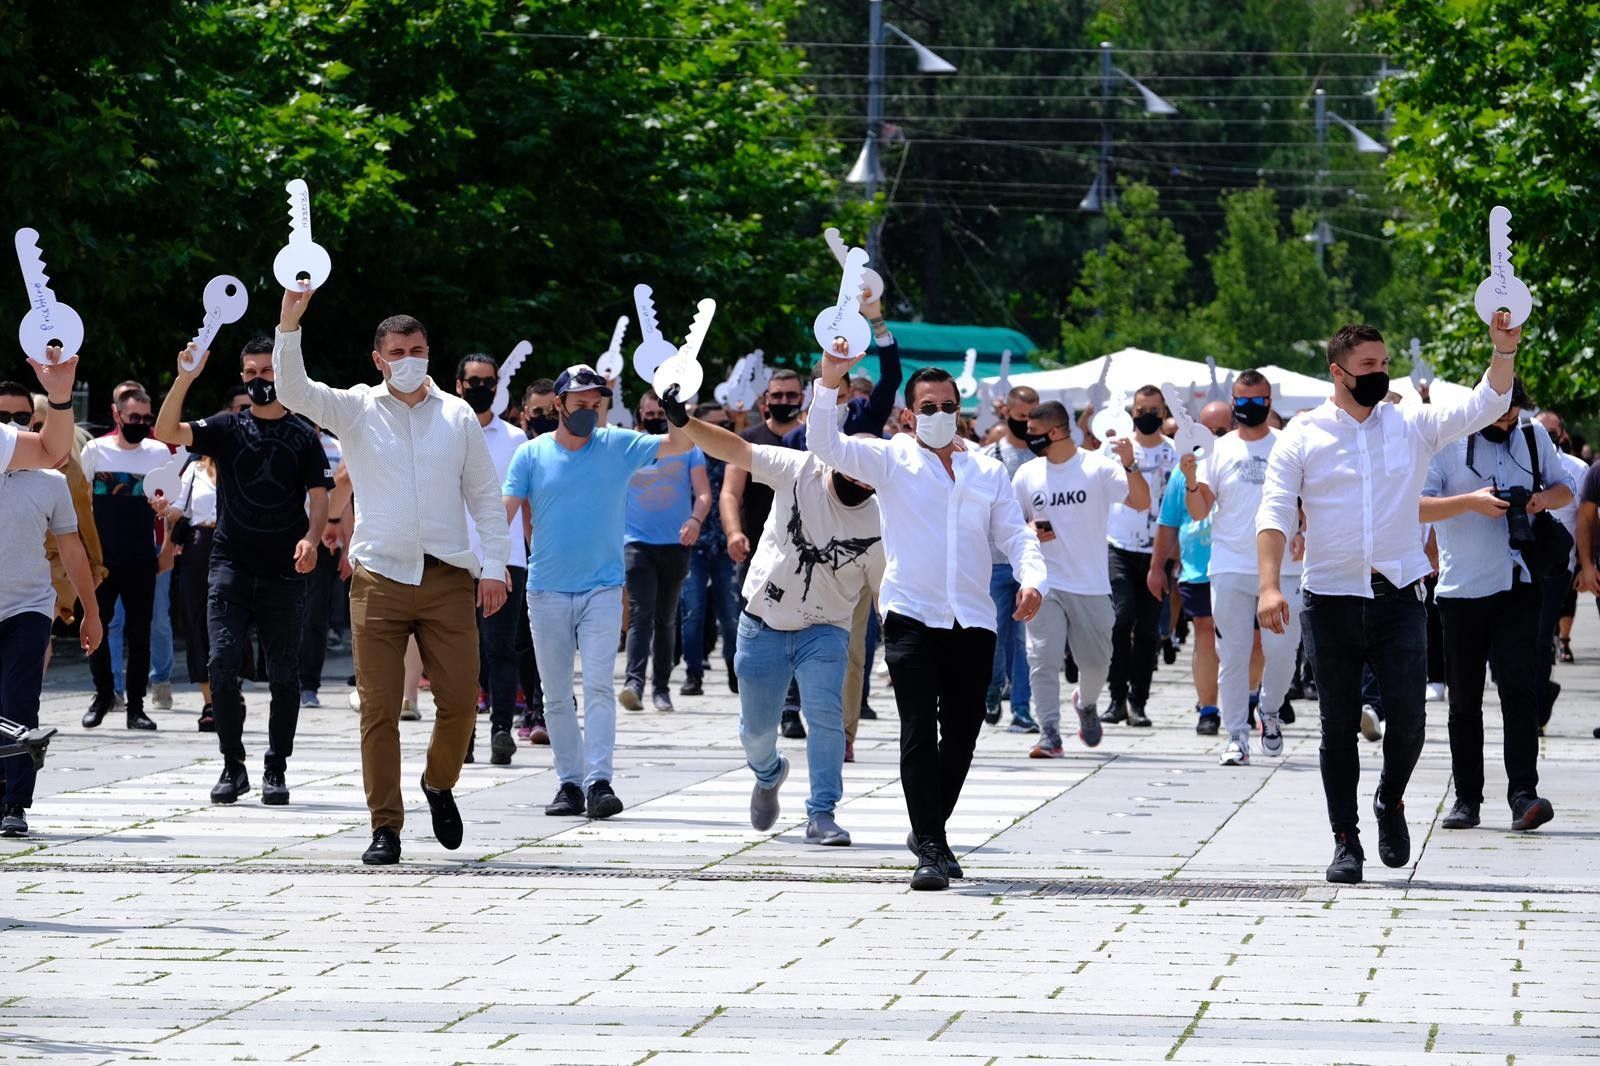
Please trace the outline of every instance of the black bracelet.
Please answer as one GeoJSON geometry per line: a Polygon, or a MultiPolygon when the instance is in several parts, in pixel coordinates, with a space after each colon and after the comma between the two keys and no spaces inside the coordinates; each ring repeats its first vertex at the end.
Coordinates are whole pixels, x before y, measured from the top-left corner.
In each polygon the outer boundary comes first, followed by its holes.
{"type": "Polygon", "coordinates": [[[73,403],[70,399],[61,403],[51,400],[47,400],[48,407],[53,410],[64,411],[73,409],[73,403]]]}

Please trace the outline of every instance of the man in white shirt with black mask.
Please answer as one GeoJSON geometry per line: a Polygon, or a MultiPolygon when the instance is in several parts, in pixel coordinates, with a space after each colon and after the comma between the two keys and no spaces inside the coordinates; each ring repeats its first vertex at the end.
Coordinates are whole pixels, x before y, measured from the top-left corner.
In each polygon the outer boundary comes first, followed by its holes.
{"type": "MultiPolygon", "coordinates": [[[[961,873],[947,842],[946,825],[957,803],[983,722],[995,643],[995,608],[989,594],[989,539],[1006,552],[1019,584],[1014,619],[1027,623],[1038,612],[1046,573],[1036,537],[1024,522],[1004,466],[966,447],[956,436],[960,396],[951,374],[928,366],[912,374],[904,391],[916,432],[884,440],[847,439],[834,419],[814,419],[807,423],[807,447],[826,465],[875,489],[882,513],[886,570],[880,596],[885,651],[901,721],[901,774],[918,862],[910,887],[920,890],[940,890],[961,873]]],[[[827,410],[858,359],[839,354],[848,344],[840,339],[825,357],[815,401],[827,410]]]]}
{"type": "Polygon", "coordinates": [[[1490,334],[1495,354],[1484,380],[1461,401],[1431,404],[1387,404],[1389,356],[1380,333],[1369,325],[1347,325],[1326,346],[1335,392],[1323,405],[1297,416],[1279,438],[1269,459],[1262,502],[1256,521],[1259,574],[1258,620],[1265,631],[1284,632],[1290,611],[1279,584],[1286,541],[1298,529],[1303,506],[1307,543],[1302,616],[1317,682],[1322,732],[1319,764],[1336,848],[1326,878],[1335,883],[1360,883],[1364,853],[1359,840],[1357,790],[1359,779],[1358,735],[1363,667],[1369,665],[1382,689],[1387,721],[1382,772],[1374,801],[1380,856],[1388,867],[1403,867],[1410,859],[1410,844],[1402,797],[1423,745],[1427,654],[1426,619],[1422,579],[1433,570],[1423,550],[1418,502],[1430,459],[1443,447],[1497,420],[1509,406],[1519,328],[1509,326],[1509,314],[1497,313],[1490,334]]]}

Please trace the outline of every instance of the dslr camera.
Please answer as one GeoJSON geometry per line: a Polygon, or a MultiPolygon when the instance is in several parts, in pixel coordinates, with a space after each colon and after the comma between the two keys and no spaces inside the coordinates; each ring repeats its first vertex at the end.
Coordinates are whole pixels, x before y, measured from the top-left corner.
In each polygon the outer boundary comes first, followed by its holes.
{"type": "Polygon", "coordinates": [[[1531,548],[1535,542],[1535,537],[1526,507],[1532,496],[1531,489],[1520,486],[1494,490],[1495,497],[1509,505],[1505,515],[1508,527],[1508,540],[1511,548],[1521,550],[1531,548]]]}

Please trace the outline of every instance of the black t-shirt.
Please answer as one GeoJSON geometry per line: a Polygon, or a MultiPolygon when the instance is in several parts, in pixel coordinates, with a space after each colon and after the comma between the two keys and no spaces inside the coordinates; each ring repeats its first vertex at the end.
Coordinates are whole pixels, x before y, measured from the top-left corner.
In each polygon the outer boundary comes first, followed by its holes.
{"type": "MultiPolygon", "coordinates": [[[[772,507],[774,497],[773,488],[758,482],[753,477],[747,477],[740,507],[742,530],[753,546],[759,541],[766,520],[772,507]]],[[[753,445],[784,446],[783,438],[773,432],[764,420],[740,432],[742,438],[753,445]]]]}
{"type": "Polygon", "coordinates": [[[264,576],[293,573],[294,545],[307,533],[306,490],[332,487],[326,456],[314,426],[294,413],[276,420],[256,419],[250,411],[222,414],[190,423],[194,454],[213,457],[217,467],[218,515],[212,553],[251,573],[264,576]]]}

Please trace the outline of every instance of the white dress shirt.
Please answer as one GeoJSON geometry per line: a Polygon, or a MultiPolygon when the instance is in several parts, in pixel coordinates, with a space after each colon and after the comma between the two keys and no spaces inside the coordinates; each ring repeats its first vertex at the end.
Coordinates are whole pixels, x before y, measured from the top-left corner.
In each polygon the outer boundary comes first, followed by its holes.
{"type": "MultiPolygon", "coordinates": [[[[896,434],[890,441],[845,437],[834,418],[807,420],[806,447],[829,466],[876,489],[881,511],[886,567],[880,594],[880,607],[935,628],[997,628],[996,609],[990,594],[990,540],[1007,555],[1020,587],[1046,591],[1046,569],[1034,532],[1025,524],[1004,465],[973,450],[957,450],[952,456],[953,479],[937,455],[908,434],[896,434]]],[[[836,403],[837,391],[817,383],[814,402],[826,411],[836,403]]]]}
{"type": "MultiPolygon", "coordinates": [[[[480,565],[466,525],[470,512],[482,538],[485,559],[505,560],[509,553],[508,531],[498,477],[475,412],[459,397],[446,394],[430,381],[426,399],[412,407],[393,397],[386,384],[337,389],[308,379],[301,349],[303,331],[277,332],[273,357],[278,397],[289,408],[338,435],[355,494],[355,521],[350,548],[351,558],[371,571],[405,585],[421,584],[425,555],[480,576],[480,565]]],[[[503,563],[481,569],[484,579],[506,580],[503,563]]]]}
{"type": "Polygon", "coordinates": [[[1418,501],[1432,456],[1446,445],[1493,422],[1507,411],[1511,393],[1496,393],[1486,375],[1471,394],[1455,402],[1380,404],[1360,423],[1330,401],[1295,417],[1281,433],[1268,461],[1262,500],[1256,519],[1256,531],[1275,530],[1290,538],[1298,526],[1297,498],[1304,507],[1306,548],[1302,587],[1319,595],[1372,597],[1371,578],[1375,571],[1400,588],[1432,572],[1422,546],[1418,501]]]}
{"type": "MultiPolygon", "coordinates": [[[[498,416],[492,416],[487,426],[481,427],[499,482],[503,484],[506,472],[518,447],[528,440],[525,432],[498,416]]],[[[519,513],[508,526],[509,552],[503,561],[505,565],[526,568],[528,561],[527,547],[523,531],[522,517],[519,513]]],[[[464,508],[468,521],[471,547],[483,566],[488,564],[476,523],[472,519],[470,508],[464,508]]]]}

